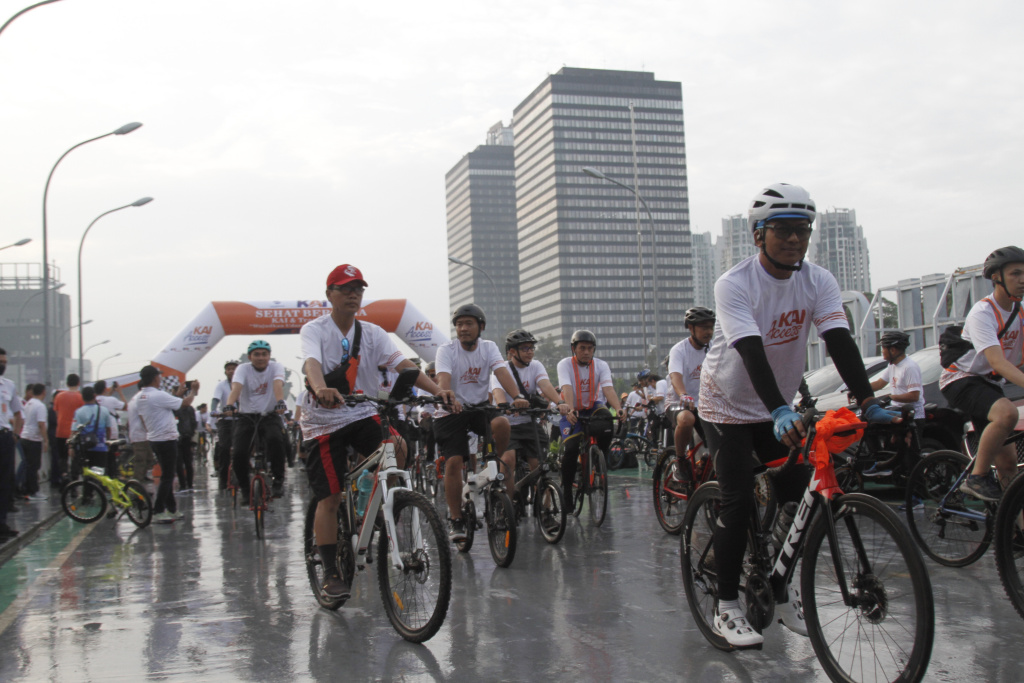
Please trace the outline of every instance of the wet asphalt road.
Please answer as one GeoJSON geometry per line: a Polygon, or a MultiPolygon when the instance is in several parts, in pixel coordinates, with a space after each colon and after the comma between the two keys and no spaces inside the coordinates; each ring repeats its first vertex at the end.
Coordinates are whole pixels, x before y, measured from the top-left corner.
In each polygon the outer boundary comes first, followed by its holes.
{"type": "MultiPolygon", "coordinates": [[[[207,487],[177,500],[188,515],[184,521],[137,530],[128,520],[81,525],[64,518],[0,567],[0,681],[300,681],[307,680],[498,681],[577,680],[588,681],[826,681],[808,641],[777,625],[768,629],[763,651],[726,654],[712,648],[695,627],[685,602],[679,568],[679,540],[662,532],[653,515],[649,479],[613,477],[608,521],[597,530],[585,516],[573,521],[560,545],[547,545],[532,524],[521,525],[519,549],[511,569],[496,568],[482,536],[469,554],[453,553],[453,598],[444,627],[425,646],[406,643],[394,632],[383,611],[373,568],[357,576],[351,600],[337,613],[320,609],[311,595],[300,548],[306,486],[301,470],[289,470],[287,493],[268,516],[266,541],[256,540],[252,516],[207,487]]],[[[936,604],[936,642],[926,681],[1024,681],[1024,624],[1004,597],[990,553],[970,568],[948,569],[929,562],[936,604]]]]}

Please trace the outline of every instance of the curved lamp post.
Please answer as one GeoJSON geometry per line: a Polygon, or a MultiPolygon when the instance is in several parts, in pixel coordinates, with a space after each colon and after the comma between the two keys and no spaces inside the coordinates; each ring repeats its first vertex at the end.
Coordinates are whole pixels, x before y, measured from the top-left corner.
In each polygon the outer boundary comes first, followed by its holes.
{"type": "MultiPolygon", "coordinates": [[[[73,146],[61,155],[52,168],[49,174],[44,188],[43,207],[43,282],[44,292],[48,291],[49,283],[48,254],[47,219],[47,205],[48,191],[53,174],[62,160],[73,150],[86,144],[113,135],[124,135],[132,132],[143,125],[138,122],[132,122],[108,133],[81,142],[73,146]]],[[[49,335],[49,295],[44,295],[43,317],[44,369],[44,380],[47,385],[51,384],[50,350],[49,335]]]]}
{"type": "Polygon", "coordinates": [[[496,298],[497,296],[497,288],[491,276],[484,270],[470,263],[457,258],[456,257],[448,256],[448,260],[453,263],[479,271],[486,277],[493,289],[496,298]]]}
{"type": "Polygon", "coordinates": [[[0,27],[0,34],[16,19],[23,14],[31,10],[44,5],[59,1],[60,0],[42,0],[42,1],[25,8],[15,14],[0,27]]]}
{"type": "Polygon", "coordinates": [[[9,248],[22,246],[32,241],[30,238],[24,238],[12,244],[7,245],[0,248],[0,250],[8,249],[9,248]]]}
{"type": "Polygon", "coordinates": [[[99,361],[96,372],[95,374],[97,378],[101,378],[100,370],[105,362],[113,358],[121,356],[121,352],[118,352],[99,361]]]}
{"type": "MultiPolygon", "coordinates": [[[[80,322],[83,319],[82,274],[82,253],[85,239],[94,224],[103,217],[107,215],[126,208],[142,206],[152,201],[152,197],[144,197],[132,203],[105,212],[96,217],[89,225],[84,232],[80,241],[77,264],[78,268],[77,279],[78,283],[78,318],[80,322]]],[[[84,371],[83,332],[79,327],[79,342],[78,346],[79,356],[79,374],[81,377],[84,371]]]]}
{"type": "MultiPolygon", "coordinates": [[[[586,174],[597,179],[608,181],[625,189],[634,195],[643,206],[647,214],[650,225],[652,244],[651,260],[652,264],[652,285],[654,301],[654,341],[657,359],[660,353],[660,331],[657,307],[658,301],[655,230],[652,214],[646,202],[636,189],[622,183],[610,177],[593,167],[583,167],[582,171],[586,174]]],[[[643,261],[640,229],[638,215],[637,232],[637,243],[640,281],[642,330],[644,353],[643,357],[645,362],[649,351],[647,344],[646,323],[646,313],[644,289],[643,261]]]]}
{"type": "MultiPolygon", "coordinates": [[[[17,318],[17,320],[19,323],[22,319],[22,315],[29,302],[31,302],[35,298],[45,293],[46,290],[41,290],[30,296],[25,302],[20,309],[17,318]]],[[[56,291],[64,287],[66,283],[60,283],[55,286],[48,291],[56,291]]]]}

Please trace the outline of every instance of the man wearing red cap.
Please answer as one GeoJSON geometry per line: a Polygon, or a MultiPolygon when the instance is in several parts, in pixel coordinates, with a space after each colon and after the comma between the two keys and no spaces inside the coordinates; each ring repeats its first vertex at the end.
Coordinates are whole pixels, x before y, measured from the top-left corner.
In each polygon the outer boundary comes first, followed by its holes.
{"type": "MultiPolygon", "coordinates": [[[[383,437],[375,407],[370,402],[348,407],[344,402],[344,395],[360,392],[375,396],[379,382],[378,366],[397,371],[417,368],[412,361],[405,358],[389,335],[380,326],[354,318],[362,306],[363,293],[367,285],[359,269],[345,263],[334,269],[327,278],[326,296],[331,305],[331,314],[304,324],[300,331],[301,348],[307,388],[301,407],[300,423],[307,455],[306,468],[311,490],[318,501],[314,524],[314,532],[325,573],[322,591],[328,599],[348,598],[350,589],[337,568],[337,511],[341,501],[343,484],[348,467],[347,447],[351,447],[362,456],[370,456],[379,446],[383,437]]],[[[453,392],[443,390],[421,372],[415,386],[454,402],[453,392]]],[[[404,466],[404,452],[398,450],[399,467],[404,466]]]]}

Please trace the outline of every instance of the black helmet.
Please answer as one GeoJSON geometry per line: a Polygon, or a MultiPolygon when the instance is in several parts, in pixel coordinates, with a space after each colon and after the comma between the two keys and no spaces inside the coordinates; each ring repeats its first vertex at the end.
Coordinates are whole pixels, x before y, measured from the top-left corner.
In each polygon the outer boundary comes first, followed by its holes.
{"type": "Polygon", "coordinates": [[[684,321],[686,325],[695,325],[709,322],[714,323],[716,319],[715,313],[710,309],[703,307],[697,306],[687,310],[684,317],[684,321]]]}
{"type": "Polygon", "coordinates": [[[486,319],[483,309],[476,305],[471,303],[460,306],[454,310],[451,320],[453,327],[456,323],[456,320],[460,317],[474,317],[478,322],[482,331],[486,325],[486,319]]]}
{"type": "Polygon", "coordinates": [[[531,333],[523,329],[517,329],[507,334],[505,348],[506,353],[513,348],[517,347],[521,344],[528,343],[532,343],[536,344],[537,340],[531,333]]]}
{"type": "Polygon", "coordinates": [[[578,330],[573,333],[571,340],[571,349],[574,349],[579,342],[588,342],[592,344],[596,347],[597,345],[597,340],[595,335],[588,330],[578,330]]]}
{"type": "Polygon", "coordinates": [[[905,332],[899,331],[891,331],[883,334],[879,340],[879,345],[884,348],[894,347],[900,350],[906,349],[910,343],[910,338],[905,332]]]}
{"type": "Polygon", "coordinates": [[[993,274],[1001,269],[1006,265],[1010,263],[1024,263],[1024,249],[1014,246],[1008,246],[994,251],[985,259],[983,273],[985,278],[991,279],[993,274]]]}

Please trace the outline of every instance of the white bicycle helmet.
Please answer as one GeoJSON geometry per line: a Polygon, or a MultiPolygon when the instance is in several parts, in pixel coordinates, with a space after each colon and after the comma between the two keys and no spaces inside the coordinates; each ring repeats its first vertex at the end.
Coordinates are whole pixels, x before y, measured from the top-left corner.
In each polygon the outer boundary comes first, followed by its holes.
{"type": "Polygon", "coordinates": [[[749,210],[749,224],[751,231],[764,227],[765,221],[771,218],[805,218],[813,223],[816,216],[816,210],[815,205],[808,192],[802,187],[785,183],[776,183],[764,189],[752,200],[749,210]]]}

